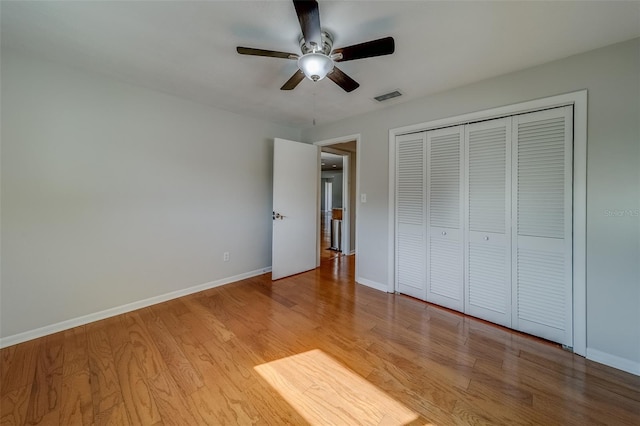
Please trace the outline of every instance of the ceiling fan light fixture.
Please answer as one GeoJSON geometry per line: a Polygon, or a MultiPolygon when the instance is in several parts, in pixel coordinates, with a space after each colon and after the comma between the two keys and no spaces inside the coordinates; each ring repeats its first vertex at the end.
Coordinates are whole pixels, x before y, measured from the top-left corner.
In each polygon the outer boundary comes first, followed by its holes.
{"type": "Polygon", "coordinates": [[[334,63],[394,54],[395,44],[393,37],[386,37],[348,46],[333,50],[333,36],[320,25],[318,1],[314,0],[292,0],[300,26],[301,33],[298,39],[301,55],[285,52],[237,46],[236,50],[238,54],[297,60],[298,69],[280,89],[288,91],[293,89],[306,78],[315,82],[327,77],[348,93],[358,88],[359,84],[340,69],[334,63]]]}
{"type": "Polygon", "coordinates": [[[306,77],[315,82],[323,79],[334,68],[334,62],[330,57],[321,53],[316,53],[313,52],[302,55],[298,60],[298,66],[305,75],[306,77]]]}

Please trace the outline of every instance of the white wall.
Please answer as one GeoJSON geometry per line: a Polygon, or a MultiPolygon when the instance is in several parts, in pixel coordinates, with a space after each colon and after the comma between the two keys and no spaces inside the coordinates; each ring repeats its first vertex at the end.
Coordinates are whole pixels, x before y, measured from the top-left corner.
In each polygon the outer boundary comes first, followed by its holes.
{"type": "Polygon", "coordinates": [[[343,202],[343,173],[340,169],[340,171],[321,171],[321,178],[328,181],[332,183],[332,208],[342,208],[343,202]]]}
{"type": "Polygon", "coordinates": [[[1,297],[0,336],[4,339],[25,332],[133,302],[271,266],[272,154],[274,137],[299,140],[301,131],[236,115],[85,72],[64,67],[3,49],[1,58],[2,108],[2,137],[1,297]],[[223,251],[230,251],[231,262],[222,262],[223,251]]]}
{"type": "Polygon", "coordinates": [[[367,203],[360,205],[358,220],[359,252],[359,279],[387,286],[388,233],[388,133],[389,129],[584,89],[588,90],[587,238],[587,354],[596,359],[640,373],[640,219],[637,214],[640,202],[640,38],[618,44],[391,107],[357,117],[303,131],[303,140],[312,141],[329,139],[357,133],[361,133],[360,192],[367,194],[367,203]]]}
{"type": "Polygon", "coordinates": [[[332,180],[329,179],[321,178],[321,210],[322,212],[326,212],[326,199],[325,201],[326,195],[326,185],[324,185],[332,180]]]}

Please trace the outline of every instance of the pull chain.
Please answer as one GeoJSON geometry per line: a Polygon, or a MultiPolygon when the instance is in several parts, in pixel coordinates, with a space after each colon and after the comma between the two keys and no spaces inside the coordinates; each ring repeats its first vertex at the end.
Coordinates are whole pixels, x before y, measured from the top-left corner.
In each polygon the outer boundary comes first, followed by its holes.
{"type": "Polygon", "coordinates": [[[314,127],[316,124],[316,91],[314,87],[313,96],[313,101],[312,99],[313,107],[313,118],[312,123],[314,127]]]}

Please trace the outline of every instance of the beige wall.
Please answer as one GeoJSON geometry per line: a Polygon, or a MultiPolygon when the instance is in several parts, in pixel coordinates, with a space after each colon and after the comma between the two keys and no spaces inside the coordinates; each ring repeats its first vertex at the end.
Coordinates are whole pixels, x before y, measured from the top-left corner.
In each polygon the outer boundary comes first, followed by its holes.
{"type": "Polygon", "coordinates": [[[358,223],[360,278],[387,286],[387,260],[389,255],[388,228],[388,135],[389,129],[584,89],[588,90],[587,229],[587,353],[603,355],[640,373],[640,219],[637,215],[640,202],[640,38],[430,96],[336,123],[314,127],[302,132],[305,141],[324,140],[357,133],[361,133],[360,166],[360,193],[367,193],[367,203],[360,205],[358,223]],[[624,212],[617,216],[611,212],[624,212]]]}
{"type": "Polygon", "coordinates": [[[2,208],[0,337],[4,338],[111,308],[271,266],[271,188],[273,137],[299,140],[301,131],[236,115],[96,75],[74,70],[2,49],[1,62],[2,106],[2,208]],[[230,251],[230,262],[223,262],[224,251],[230,251]]]}

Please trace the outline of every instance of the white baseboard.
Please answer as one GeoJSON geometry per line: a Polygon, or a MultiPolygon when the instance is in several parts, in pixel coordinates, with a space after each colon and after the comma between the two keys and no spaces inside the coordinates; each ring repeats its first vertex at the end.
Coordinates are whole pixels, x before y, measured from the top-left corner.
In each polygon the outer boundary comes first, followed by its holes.
{"type": "Polygon", "coordinates": [[[586,354],[586,358],[593,361],[618,369],[632,374],[640,376],[640,362],[636,362],[625,358],[620,357],[604,352],[595,349],[587,348],[586,354]]]}
{"type": "Polygon", "coordinates": [[[380,291],[387,292],[388,292],[388,289],[386,284],[379,283],[371,280],[366,279],[361,277],[357,277],[355,282],[372,288],[380,291]]]}
{"type": "Polygon", "coordinates": [[[270,266],[252,271],[198,285],[157,296],[100,311],[98,312],[74,318],[53,324],[2,338],[0,338],[0,348],[6,347],[62,331],[75,327],[146,307],[191,294],[267,273],[272,271],[270,266]]]}

